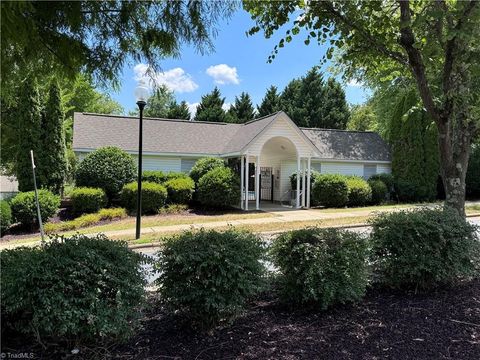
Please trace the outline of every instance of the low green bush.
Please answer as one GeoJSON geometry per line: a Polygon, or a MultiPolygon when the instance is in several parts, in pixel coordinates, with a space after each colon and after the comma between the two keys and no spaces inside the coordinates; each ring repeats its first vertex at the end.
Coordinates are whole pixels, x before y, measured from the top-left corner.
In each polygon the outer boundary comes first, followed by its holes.
{"type": "Polygon", "coordinates": [[[376,258],[376,266],[384,283],[392,287],[401,288],[413,288],[428,289],[443,283],[449,283],[459,278],[471,276],[477,273],[480,262],[480,243],[475,226],[467,222],[452,209],[432,209],[424,208],[419,210],[403,211],[380,215],[372,221],[373,230],[371,236],[372,245],[376,258]]]}
{"type": "MultiPolygon", "coordinates": [[[[157,214],[159,211],[165,204],[167,197],[167,191],[164,186],[156,183],[146,182],[142,182],[142,214],[157,214]]],[[[137,192],[138,186],[137,182],[133,182],[124,186],[121,193],[122,204],[131,212],[135,212],[137,207],[137,192]]]]}
{"type": "Polygon", "coordinates": [[[388,189],[384,182],[380,180],[370,179],[369,178],[368,183],[371,189],[371,203],[374,204],[379,204],[383,202],[387,199],[388,191],[388,189]]]}
{"type": "MultiPolygon", "coordinates": [[[[21,192],[14,197],[11,201],[12,214],[15,220],[27,226],[32,226],[38,223],[37,214],[37,210],[34,191],[28,192],[21,192]]],[[[46,221],[55,215],[60,205],[60,198],[47,190],[39,190],[38,193],[42,221],[46,221]]]]}
{"type": "Polygon", "coordinates": [[[217,167],[201,177],[198,183],[198,199],[200,203],[206,206],[221,208],[227,208],[239,203],[240,195],[239,177],[229,168],[223,167],[217,167]]]}
{"type": "Polygon", "coordinates": [[[42,246],[32,247],[23,247],[2,251],[0,259],[2,271],[1,276],[2,327],[11,328],[44,343],[48,342],[67,341],[74,345],[105,340],[124,339],[133,333],[140,315],[138,310],[144,299],[145,291],[145,275],[140,266],[145,259],[141,255],[129,249],[126,242],[114,241],[100,235],[93,237],[78,234],[68,238],[55,238],[42,246]]]}
{"type": "Polygon", "coordinates": [[[98,211],[107,205],[107,198],[104,190],[99,188],[77,187],[72,190],[70,194],[70,198],[72,202],[72,208],[74,213],[76,214],[93,213],[98,211]]]}
{"type": "Polygon", "coordinates": [[[469,160],[468,167],[465,180],[466,186],[466,193],[467,197],[476,199],[480,199],[480,141],[477,141],[477,144],[472,145],[472,148],[469,160]]]}
{"type": "Polygon", "coordinates": [[[189,209],[188,205],[180,204],[168,204],[167,206],[161,209],[159,213],[164,215],[177,214],[183,213],[187,211],[189,209]]]}
{"type": "Polygon", "coordinates": [[[372,190],[369,185],[367,181],[360,177],[356,176],[348,176],[346,179],[348,190],[348,200],[347,205],[352,207],[359,206],[364,206],[371,201],[372,197],[372,190]]]}
{"type": "Polygon", "coordinates": [[[394,191],[394,185],[395,183],[393,175],[388,173],[380,173],[378,174],[373,175],[367,180],[379,180],[383,182],[387,187],[387,188],[390,193],[394,191]]]}
{"type": "MultiPolygon", "coordinates": [[[[289,178],[292,190],[296,190],[297,186],[297,173],[295,172],[296,173],[292,173],[289,178]]],[[[320,172],[313,170],[311,170],[311,188],[313,188],[313,185],[318,175],[319,177],[320,173],[320,172]]],[[[302,189],[302,180],[300,177],[300,188],[302,189]]]]}
{"type": "Polygon", "coordinates": [[[88,214],[83,215],[73,220],[55,223],[46,223],[44,226],[45,233],[50,234],[59,232],[64,231],[74,230],[90,226],[95,225],[101,221],[106,220],[112,221],[113,220],[118,220],[127,217],[127,213],[125,209],[121,208],[109,208],[107,209],[101,209],[98,213],[88,214]]]}
{"type": "Polygon", "coordinates": [[[142,181],[145,182],[152,182],[160,184],[163,184],[166,180],[167,182],[167,174],[161,171],[155,170],[147,170],[142,172],[142,181]]]}
{"type": "Polygon", "coordinates": [[[192,200],[192,196],[194,192],[195,188],[195,184],[193,180],[188,177],[183,178],[179,178],[168,180],[165,184],[168,194],[168,202],[172,204],[188,204],[192,200]]]}
{"type": "Polygon", "coordinates": [[[312,200],[316,203],[328,207],[343,207],[347,204],[348,198],[348,189],[346,177],[338,174],[321,174],[316,177],[312,190],[312,200]]]}
{"type": "Polygon", "coordinates": [[[3,234],[10,226],[12,222],[12,214],[10,206],[8,202],[4,200],[0,200],[0,232],[3,234]]]}
{"type": "Polygon", "coordinates": [[[282,293],[285,300],[294,304],[317,306],[324,309],[336,304],[357,301],[364,296],[369,279],[369,271],[367,263],[368,251],[368,243],[362,235],[353,232],[334,229],[306,228],[306,229],[291,231],[280,235],[273,243],[271,251],[274,263],[279,268],[282,293]]]}
{"type": "Polygon", "coordinates": [[[195,165],[191,169],[189,174],[196,184],[199,182],[200,178],[211,170],[220,167],[222,168],[226,166],[223,160],[219,158],[208,157],[206,158],[202,158],[196,161],[195,165]]]}
{"type": "Polygon", "coordinates": [[[116,197],[124,185],[134,180],[136,175],[136,165],[134,159],[129,154],[117,147],[102,147],[90,153],[77,165],[76,176],[76,185],[82,187],[87,187],[102,188],[110,199],[116,197]]]}
{"type": "Polygon", "coordinates": [[[157,281],[161,297],[170,310],[181,314],[190,321],[193,326],[203,329],[210,329],[223,320],[229,320],[243,308],[247,299],[253,295],[261,288],[264,271],[264,267],[261,261],[264,255],[264,250],[258,238],[251,233],[236,231],[232,229],[225,232],[203,229],[197,232],[185,232],[179,236],[166,239],[163,247],[158,254],[159,260],[154,267],[161,273],[157,281]]]}

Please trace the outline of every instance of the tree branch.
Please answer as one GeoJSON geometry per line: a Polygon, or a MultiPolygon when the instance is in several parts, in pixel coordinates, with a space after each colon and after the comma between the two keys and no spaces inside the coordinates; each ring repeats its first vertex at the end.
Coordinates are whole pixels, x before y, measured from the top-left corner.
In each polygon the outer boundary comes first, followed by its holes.
{"type": "Polygon", "coordinates": [[[438,110],[434,103],[432,93],[429,87],[424,64],[420,53],[418,49],[414,47],[415,39],[411,26],[411,19],[409,1],[407,0],[399,0],[400,8],[400,43],[407,53],[411,69],[416,81],[423,103],[435,122],[438,124],[443,121],[441,118],[438,110]]]}

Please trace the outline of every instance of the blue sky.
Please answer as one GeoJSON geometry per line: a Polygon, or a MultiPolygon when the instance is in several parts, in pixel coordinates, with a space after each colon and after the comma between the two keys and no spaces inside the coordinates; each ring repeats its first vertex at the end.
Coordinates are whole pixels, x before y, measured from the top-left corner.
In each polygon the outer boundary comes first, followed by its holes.
{"type": "MultiPolygon", "coordinates": [[[[271,85],[276,85],[281,91],[290,80],[302,76],[313,66],[318,65],[326,49],[312,42],[309,46],[305,45],[301,34],[280,50],[275,60],[271,64],[267,64],[267,59],[275,45],[284,33],[281,29],[270,39],[265,39],[262,33],[247,37],[244,33],[255,24],[246,11],[238,11],[231,19],[220,24],[218,35],[214,40],[215,50],[211,53],[203,56],[197,53],[190,47],[183,47],[181,59],[167,59],[162,62],[162,72],[156,74],[157,81],[165,84],[173,90],[178,101],[185,100],[193,107],[200,101],[201,96],[211,91],[217,85],[228,103],[232,103],[237,95],[244,91],[248,92],[251,96],[254,104],[259,104],[267,88],[271,85]]],[[[136,107],[133,93],[136,85],[136,80],[145,70],[148,64],[129,64],[124,67],[122,75],[122,85],[119,91],[111,93],[112,97],[123,105],[126,113],[136,107]]],[[[369,91],[356,84],[344,84],[348,102],[354,104],[364,102],[369,91]]],[[[326,65],[321,69],[329,76],[326,65]]]]}

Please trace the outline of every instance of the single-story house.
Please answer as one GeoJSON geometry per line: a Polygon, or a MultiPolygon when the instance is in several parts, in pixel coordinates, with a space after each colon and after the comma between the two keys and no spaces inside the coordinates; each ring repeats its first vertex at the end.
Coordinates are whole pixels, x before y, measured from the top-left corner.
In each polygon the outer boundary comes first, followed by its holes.
{"type": "MultiPolygon", "coordinates": [[[[143,170],[177,171],[188,172],[199,157],[218,157],[226,159],[239,159],[242,195],[239,201],[243,209],[248,210],[250,201],[255,203],[254,207],[260,210],[261,200],[280,202],[293,201],[297,208],[308,208],[310,204],[310,191],[311,171],[315,170],[322,173],[335,173],[361,176],[366,178],[377,173],[389,173],[391,168],[391,157],[389,148],[377,133],[309,128],[300,128],[283,111],[240,124],[145,118],[143,124],[143,170]],[[297,177],[297,189],[306,189],[306,191],[296,191],[292,193],[289,176],[296,171],[301,175],[297,177]]],[[[86,113],[74,113],[73,149],[80,159],[96,149],[106,146],[116,146],[136,157],[138,152],[138,142],[139,120],[135,117],[86,113]]]]}

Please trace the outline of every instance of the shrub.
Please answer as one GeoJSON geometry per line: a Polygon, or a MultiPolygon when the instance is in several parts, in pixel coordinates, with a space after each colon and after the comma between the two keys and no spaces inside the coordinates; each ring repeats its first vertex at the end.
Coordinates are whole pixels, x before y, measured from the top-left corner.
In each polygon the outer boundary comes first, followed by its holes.
{"type": "Polygon", "coordinates": [[[369,277],[369,273],[367,264],[368,244],[361,234],[334,229],[306,228],[306,229],[291,231],[280,235],[274,242],[272,246],[272,252],[274,263],[280,270],[281,276],[282,292],[285,300],[298,304],[313,305],[325,309],[334,304],[352,302],[361,299],[365,293],[369,277]]]}
{"type": "Polygon", "coordinates": [[[163,249],[158,253],[159,259],[155,267],[161,273],[157,281],[162,299],[172,311],[179,312],[190,320],[191,324],[205,329],[209,329],[225,319],[229,319],[241,310],[246,300],[260,289],[264,268],[261,262],[263,255],[263,249],[258,238],[250,233],[236,231],[232,229],[222,233],[212,230],[201,230],[197,232],[185,232],[180,236],[166,239],[163,249]]]}
{"type": "Polygon", "coordinates": [[[90,214],[86,214],[79,217],[74,220],[56,223],[46,223],[44,227],[45,233],[50,234],[59,232],[64,231],[74,230],[85,227],[91,226],[96,224],[103,220],[108,220],[110,221],[120,219],[127,217],[126,209],[120,208],[109,208],[107,209],[101,209],[98,213],[90,214]]]}
{"type": "Polygon", "coordinates": [[[380,215],[372,221],[373,230],[371,237],[373,248],[376,255],[376,264],[384,282],[394,288],[411,287],[426,289],[442,283],[448,283],[460,277],[473,275],[477,270],[480,259],[480,245],[475,226],[467,222],[451,209],[444,210],[423,208],[418,210],[406,211],[380,215]]]}
{"type": "MultiPolygon", "coordinates": [[[[25,225],[30,226],[38,223],[37,214],[37,210],[34,191],[22,192],[16,195],[11,201],[11,207],[13,216],[15,220],[25,225]]],[[[60,205],[60,198],[47,190],[39,190],[38,193],[42,221],[46,221],[51,217],[55,215],[60,205]]]]}
{"type": "Polygon", "coordinates": [[[3,251],[0,258],[2,271],[1,278],[2,326],[7,326],[27,335],[35,336],[38,341],[44,340],[82,342],[102,340],[109,338],[125,338],[132,333],[139,316],[138,309],[144,298],[145,276],[140,266],[143,261],[142,255],[128,249],[127,243],[110,240],[103,235],[92,237],[78,234],[68,238],[56,238],[40,247],[23,247],[3,251]]]}
{"type": "Polygon", "coordinates": [[[392,174],[386,173],[381,173],[373,175],[367,180],[379,180],[383,182],[387,187],[388,191],[391,192],[394,190],[394,178],[392,174]]]}
{"type": "Polygon", "coordinates": [[[226,208],[238,203],[240,198],[240,190],[238,177],[230,168],[223,167],[219,168],[216,168],[210,171],[201,177],[198,183],[198,199],[203,205],[222,208],[226,208]]]}
{"type": "Polygon", "coordinates": [[[168,194],[168,202],[174,204],[188,204],[192,200],[192,196],[195,189],[195,185],[194,181],[190,178],[186,177],[187,178],[179,178],[168,180],[165,184],[168,194]]]}
{"type": "Polygon", "coordinates": [[[12,222],[12,214],[10,206],[8,202],[4,200],[0,200],[0,231],[2,234],[8,229],[12,222]]]}
{"type": "MultiPolygon", "coordinates": [[[[146,182],[142,182],[142,214],[156,214],[165,204],[167,197],[167,191],[165,187],[156,183],[146,182]]],[[[135,181],[124,186],[121,193],[122,204],[130,211],[132,212],[136,211],[137,205],[137,192],[138,187],[135,181]]]]}
{"type": "Polygon", "coordinates": [[[426,196],[427,189],[424,187],[416,184],[411,181],[404,179],[396,179],[394,184],[395,192],[399,202],[416,202],[428,200],[426,196]]]}
{"type": "Polygon", "coordinates": [[[348,206],[363,206],[371,201],[372,197],[372,190],[367,182],[363,178],[355,176],[350,176],[346,178],[348,190],[348,206]]]}
{"type": "Polygon", "coordinates": [[[472,150],[470,156],[466,177],[466,193],[468,197],[476,198],[480,198],[480,142],[474,146],[472,146],[472,150]]]}
{"type": "Polygon", "coordinates": [[[166,215],[173,214],[177,214],[185,212],[188,210],[188,206],[183,204],[168,204],[167,206],[161,209],[159,213],[162,214],[166,215]]]}
{"type": "MultiPolygon", "coordinates": [[[[291,174],[289,178],[291,184],[291,188],[292,190],[296,190],[297,180],[297,174],[296,172],[292,174],[291,174]]],[[[318,171],[312,170],[311,171],[311,188],[313,188],[313,185],[316,179],[320,174],[318,171]]],[[[300,187],[302,190],[302,182],[300,178],[300,187]]]]}
{"type": "Polygon", "coordinates": [[[368,183],[371,189],[371,202],[374,204],[379,204],[386,200],[387,199],[388,189],[384,182],[380,180],[375,180],[368,179],[368,183]]]}
{"type": "Polygon", "coordinates": [[[191,168],[189,176],[193,179],[195,183],[198,183],[201,177],[211,170],[220,167],[224,167],[225,165],[223,160],[219,158],[207,157],[209,158],[204,158],[197,160],[193,167],[191,168]]]}
{"type": "Polygon", "coordinates": [[[345,206],[348,200],[348,188],[345,176],[334,174],[322,174],[317,176],[312,189],[312,198],[314,202],[327,207],[341,207],[345,206]]]}
{"type": "Polygon", "coordinates": [[[160,184],[163,184],[166,180],[167,182],[167,176],[164,172],[160,171],[152,170],[147,170],[142,172],[142,181],[145,182],[152,182],[160,184]]]}
{"type": "Polygon", "coordinates": [[[81,186],[98,188],[102,188],[110,199],[118,194],[124,185],[134,180],[136,175],[136,166],[132,157],[122,150],[116,147],[105,147],[88,154],[77,166],[76,179],[76,185],[81,186]]]}
{"type": "Polygon", "coordinates": [[[186,173],[182,172],[170,172],[166,174],[166,181],[177,179],[191,179],[186,173]]]}
{"type": "Polygon", "coordinates": [[[79,188],[74,188],[70,194],[70,196],[72,203],[73,212],[76,214],[91,213],[96,212],[107,205],[107,198],[105,193],[102,189],[98,188],[78,187],[79,188]]]}

